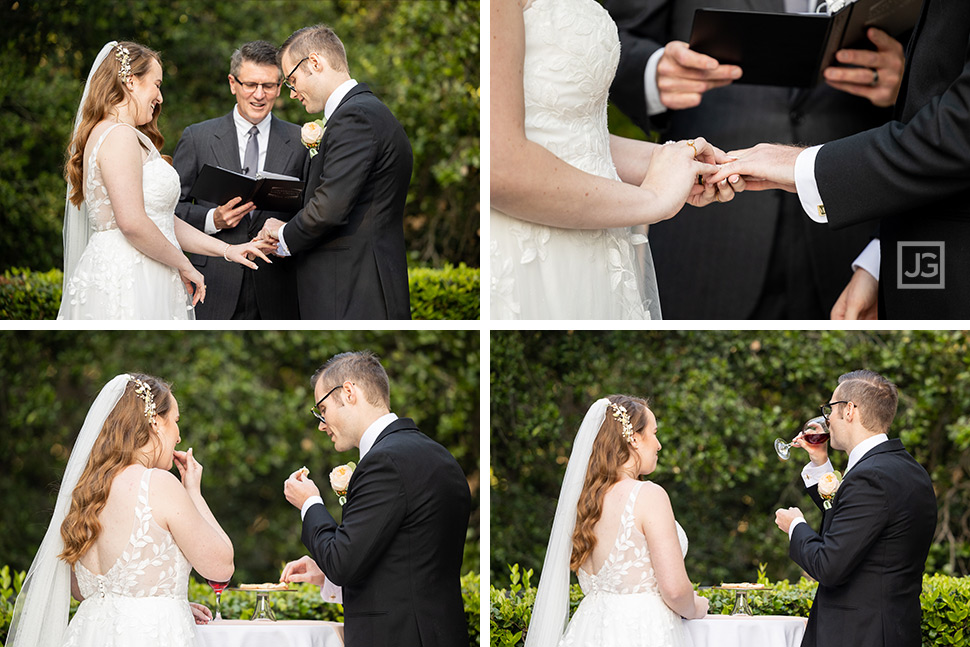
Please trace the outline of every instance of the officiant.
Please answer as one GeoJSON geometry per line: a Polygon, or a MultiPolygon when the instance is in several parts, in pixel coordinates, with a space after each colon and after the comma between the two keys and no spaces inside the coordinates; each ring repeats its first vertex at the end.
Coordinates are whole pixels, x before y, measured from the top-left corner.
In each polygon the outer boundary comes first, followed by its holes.
{"type": "MultiPolygon", "coordinates": [[[[266,41],[253,41],[242,45],[231,55],[228,85],[237,103],[227,115],[188,126],[182,134],[174,153],[174,165],[180,176],[181,193],[175,214],[195,227],[228,243],[246,242],[258,234],[267,218],[287,220],[294,214],[260,210],[236,197],[219,206],[190,198],[189,193],[203,166],[207,164],[254,176],[264,171],[303,178],[307,152],[300,140],[300,126],[282,120],[272,115],[273,106],[280,92],[281,82],[275,47],[266,41]]],[[[257,261],[260,269],[252,270],[217,257],[192,255],[192,262],[205,276],[207,288],[206,300],[195,308],[197,319],[299,319],[293,259],[274,257],[272,265],[257,261]]]]}

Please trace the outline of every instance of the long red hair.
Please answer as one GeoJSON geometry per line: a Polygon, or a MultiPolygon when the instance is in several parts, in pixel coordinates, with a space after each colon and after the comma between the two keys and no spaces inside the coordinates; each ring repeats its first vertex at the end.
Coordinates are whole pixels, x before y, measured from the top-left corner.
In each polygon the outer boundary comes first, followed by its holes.
{"type": "MultiPolygon", "coordinates": [[[[592,553],[596,544],[594,528],[601,516],[606,492],[619,480],[619,469],[633,456],[638,457],[623,436],[623,428],[621,422],[614,419],[612,406],[607,405],[605,419],[594,442],[581,495],[578,504],[576,523],[573,534],[573,544],[570,566],[573,571],[577,571],[592,553]]],[[[648,420],[646,413],[648,405],[644,399],[625,395],[609,395],[608,400],[625,408],[635,434],[642,434],[648,420]]]]}
{"type": "MultiPolygon", "coordinates": [[[[80,123],[74,136],[67,149],[67,160],[65,166],[65,177],[72,189],[69,198],[75,206],[80,206],[84,199],[83,180],[83,170],[85,147],[93,128],[108,116],[112,109],[125,103],[130,98],[130,93],[119,76],[120,62],[112,52],[105,58],[92,77],[87,97],[81,112],[80,123]]],[[[143,77],[149,70],[153,59],[161,65],[161,59],[158,53],[142,45],[131,42],[120,42],[117,47],[125,47],[129,50],[131,70],[133,77],[143,77]]],[[[161,108],[160,104],[154,107],[151,121],[137,128],[151,140],[160,152],[165,140],[158,128],[157,123],[161,108]]]]}
{"type": "MultiPolygon", "coordinates": [[[[122,470],[136,462],[136,451],[155,440],[150,421],[145,415],[145,401],[135,393],[136,384],[133,380],[128,382],[125,391],[107,418],[93,447],[87,464],[72,495],[71,507],[61,526],[61,533],[65,547],[59,557],[73,565],[92,547],[102,529],[98,516],[105,506],[113,480],[122,470]]],[[[153,394],[157,416],[166,416],[172,408],[173,400],[169,384],[155,377],[141,374],[130,374],[150,385],[153,394]]]]}

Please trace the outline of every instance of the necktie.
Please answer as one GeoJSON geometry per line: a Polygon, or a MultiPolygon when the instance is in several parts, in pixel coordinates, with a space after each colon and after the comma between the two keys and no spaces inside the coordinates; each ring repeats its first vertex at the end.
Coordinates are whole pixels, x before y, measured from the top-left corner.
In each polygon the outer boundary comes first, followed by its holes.
{"type": "Polygon", "coordinates": [[[247,145],[245,153],[243,172],[247,175],[255,177],[258,172],[259,146],[257,138],[258,128],[254,125],[248,132],[250,136],[247,145]]]}

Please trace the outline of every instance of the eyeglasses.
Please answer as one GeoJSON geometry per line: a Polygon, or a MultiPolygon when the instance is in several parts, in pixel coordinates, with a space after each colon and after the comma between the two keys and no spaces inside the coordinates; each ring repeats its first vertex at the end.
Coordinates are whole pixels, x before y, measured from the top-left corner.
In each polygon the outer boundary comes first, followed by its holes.
{"type": "Polygon", "coordinates": [[[253,93],[258,87],[262,86],[263,90],[268,94],[273,94],[280,88],[280,82],[270,83],[243,82],[234,75],[232,75],[236,82],[236,83],[240,85],[246,93],[253,93]]]}
{"type": "Polygon", "coordinates": [[[840,404],[849,404],[851,401],[835,401],[820,406],[820,412],[827,423],[829,421],[829,417],[832,412],[832,406],[840,404]]]}
{"type": "Polygon", "coordinates": [[[292,69],[290,73],[285,76],[284,80],[284,84],[292,91],[296,91],[294,86],[290,83],[290,79],[292,76],[302,64],[304,62],[308,60],[310,56],[306,56],[292,69]]]}
{"type": "Polygon", "coordinates": [[[311,408],[311,412],[317,419],[326,424],[325,418],[322,412],[319,407],[324,401],[328,397],[335,391],[343,386],[342,384],[338,384],[329,391],[320,400],[316,402],[315,406],[311,408]]]}

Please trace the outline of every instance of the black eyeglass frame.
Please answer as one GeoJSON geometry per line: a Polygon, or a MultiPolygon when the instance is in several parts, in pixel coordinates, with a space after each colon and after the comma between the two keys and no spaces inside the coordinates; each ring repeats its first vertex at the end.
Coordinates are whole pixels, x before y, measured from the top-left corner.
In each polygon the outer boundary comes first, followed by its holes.
{"type": "Polygon", "coordinates": [[[305,61],[309,60],[309,55],[301,60],[291,71],[291,72],[284,77],[283,81],[284,85],[292,91],[296,91],[294,86],[290,83],[289,79],[299,68],[305,61]]]}
{"type": "Polygon", "coordinates": [[[848,404],[852,401],[833,401],[835,402],[830,402],[819,407],[821,413],[827,424],[832,411],[832,406],[840,404],[848,404]]]}
{"type": "Polygon", "coordinates": [[[329,391],[310,409],[311,413],[322,423],[326,424],[325,418],[322,412],[319,407],[321,403],[335,391],[342,387],[344,384],[338,384],[329,391]]]}
{"type": "Polygon", "coordinates": [[[263,86],[263,91],[269,94],[279,91],[281,84],[280,82],[272,83],[266,83],[244,82],[233,74],[230,74],[233,78],[246,92],[251,93],[255,92],[256,88],[259,86],[263,86]],[[274,86],[272,90],[265,88],[268,85],[274,86]],[[251,89],[248,89],[247,85],[255,86],[251,89]]]}

